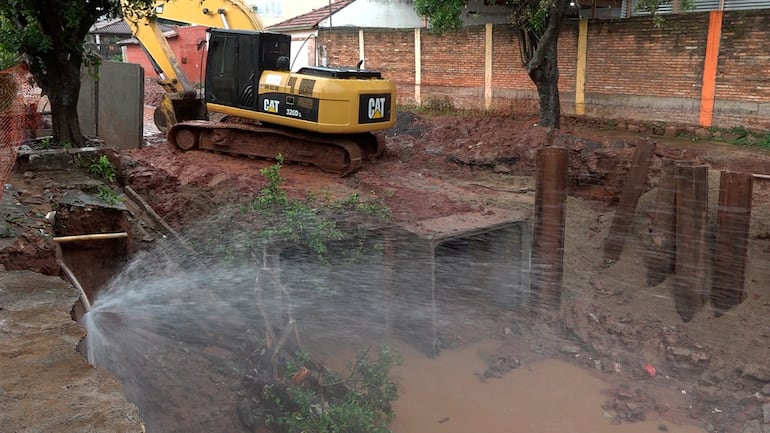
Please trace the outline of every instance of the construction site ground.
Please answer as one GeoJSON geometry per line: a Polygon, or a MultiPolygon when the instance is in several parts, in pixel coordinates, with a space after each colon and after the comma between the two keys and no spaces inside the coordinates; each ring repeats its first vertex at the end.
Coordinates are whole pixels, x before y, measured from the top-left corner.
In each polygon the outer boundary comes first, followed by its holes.
{"type": "MultiPolygon", "coordinates": [[[[287,193],[299,199],[311,191],[341,198],[353,193],[382,200],[392,211],[394,224],[407,224],[451,215],[517,212],[532,216],[535,193],[534,169],[537,149],[551,143],[570,150],[569,193],[566,204],[566,232],[562,305],[555,321],[522,323],[504,315],[492,325],[492,333],[500,336],[498,360],[525,347],[543,357],[560,358],[591,369],[634,391],[610,394],[607,404],[615,409],[637,407],[670,420],[695,424],[707,431],[768,433],[770,426],[770,181],[755,180],[746,279],[746,300],[727,314],[717,318],[707,304],[690,322],[684,323],[674,310],[670,278],[656,286],[647,286],[643,256],[662,158],[701,162],[711,167],[709,207],[715,212],[720,169],[770,175],[770,152],[761,149],[722,144],[699,138],[700,130],[565,118],[561,129],[548,144],[548,132],[536,124],[538,118],[484,113],[418,114],[402,110],[396,127],[388,132],[386,153],[366,163],[360,171],[346,178],[322,172],[313,167],[286,164],[281,171],[287,193]],[[620,261],[608,265],[602,258],[602,251],[636,144],[643,139],[656,141],[656,155],[620,261]],[[677,403],[670,403],[671,392],[678,395],[677,403]],[[656,375],[650,375],[647,365],[655,366],[656,375]]],[[[143,425],[136,408],[120,392],[120,383],[103,371],[88,365],[76,348],[84,332],[71,318],[79,293],[61,278],[53,229],[46,215],[87,183],[78,167],[59,157],[59,163],[19,162],[7,182],[1,207],[5,232],[0,251],[5,268],[0,279],[0,432],[142,431],[143,425]]],[[[223,205],[257,195],[266,182],[259,172],[274,162],[172,148],[162,135],[149,133],[142,149],[106,152],[118,170],[118,181],[136,191],[171,228],[181,230],[223,205]]],[[[137,210],[129,228],[136,250],[152,243],[164,229],[137,210]]],[[[93,269],[103,264],[71,263],[74,271],[92,269],[93,275],[83,277],[89,285],[110,278],[93,269]]],[[[84,233],[104,231],[104,227],[79,227],[84,233]]]]}

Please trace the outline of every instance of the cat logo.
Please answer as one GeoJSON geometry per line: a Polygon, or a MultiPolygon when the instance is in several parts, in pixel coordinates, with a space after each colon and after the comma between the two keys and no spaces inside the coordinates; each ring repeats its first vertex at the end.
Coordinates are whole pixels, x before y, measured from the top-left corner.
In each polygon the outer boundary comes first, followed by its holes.
{"type": "Polygon", "coordinates": [[[389,94],[360,94],[359,99],[358,120],[359,124],[385,123],[390,121],[392,117],[392,96],[389,94]]]}
{"type": "Polygon", "coordinates": [[[368,105],[368,118],[372,120],[383,119],[384,113],[386,106],[386,97],[377,97],[375,98],[369,98],[368,105]]]}
{"type": "Polygon", "coordinates": [[[264,110],[265,112],[277,114],[279,111],[279,100],[264,99],[264,110]]]}

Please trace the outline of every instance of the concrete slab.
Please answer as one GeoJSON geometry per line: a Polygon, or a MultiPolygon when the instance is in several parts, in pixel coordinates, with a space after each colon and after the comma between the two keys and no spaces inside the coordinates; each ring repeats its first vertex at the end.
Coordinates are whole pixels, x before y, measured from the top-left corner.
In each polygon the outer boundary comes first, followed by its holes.
{"type": "Polygon", "coordinates": [[[28,271],[0,272],[0,372],[0,430],[11,432],[42,432],[77,433],[89,431],[144,432],[144,426],[136,407],[125,399],[121,384],[104,370],[91,367],[75,349],[85,332],[69,315],[79,295],[78,291],[61,279],[28,271]]]}
{"type": "MultiPolygon", "coordinates": [[[[393,290],[402,304],[409,308],[396,308],[394,322],[395,332],[408,342],[430,356],[438,355],[443,345],[441,333],[447,317],[460,317],[464,315],[485,314],[496,308],[499,312],[521,308],[526,304],[529,295],[530,239],[529,221],[524,213],[498,209],[489,209],[483,212],[472,212],[419,221],[401,226],[390,238],[393,261],[393,290]],[[462,305],[466,311],[457,311],[457,305],[462,305]]],[[[480,319],[472,319],[468,323],[481,323],[480,319]]]]}

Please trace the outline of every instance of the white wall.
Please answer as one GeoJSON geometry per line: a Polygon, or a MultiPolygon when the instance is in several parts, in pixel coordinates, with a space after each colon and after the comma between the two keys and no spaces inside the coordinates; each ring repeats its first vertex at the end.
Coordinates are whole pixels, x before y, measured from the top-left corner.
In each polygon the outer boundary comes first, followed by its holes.
{"type": "Polygon", "coordinates": [[[381,28],[413,28],[422,27],[422,18],[415,13],[413,0],[357,0],[332,16],[331,26],[328,18],[319,23],[319,27],[358,27],[381,28]]]}
{"type": "Polygon", "coordinates": [[[320,59],[316,59],[316,55],[315,51],[316,43],[315,37],[318,33],[315,31],[308,30],[306,31],[298,31],[288,32],[292,35],[291,52],[292,71],[296,71],[301,68],[307,66],[315,66],[320,63],[320,59]]]}
{"type": "Polygon", "coordinates": [[[469,0],[461,12],[461,19],[465,25],[478,25],[490,23],[497,24],[504,24],[510,22],[510,9],[505,6],[485,6],[483,0],[469,0]]]}
{"type": "MultiPolygon", "coordinates": [[[[266,27],[286,20],[311,11],[324,6],[328,6],[330,0],[244,0],[251,6],[259,6],[263,2],[268,2],[272,1],[281,3],[281,15],[276,16],[270,15],[264,15],[258,12],[261,20],[266,27]]],[[[265,4],[265,6],[274,6],[265,4]]]]}

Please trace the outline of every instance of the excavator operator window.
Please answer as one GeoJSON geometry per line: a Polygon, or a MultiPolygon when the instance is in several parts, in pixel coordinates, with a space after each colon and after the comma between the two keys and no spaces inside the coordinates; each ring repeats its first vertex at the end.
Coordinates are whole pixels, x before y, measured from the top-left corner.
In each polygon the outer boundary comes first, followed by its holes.
{"type": "Polygon", "coordinates": [[[257,108],[259,79],[264,70],[277,70],[288,71],[291,39],[291,35],[238,30],[211,29],[206,76],[206,101],[218,104],[255,110],[257,108]]]}
{"type": "Polygon", "coordinates": [[[237,42],[235,38],[225,37],[217,37],[210,40],[206,70],[207,82],[205,87],[206,91],[206,101],[222,104],[231,105],[234,99],[235,84],[236,78],[235,74],[237,63],[233,60],[237,58],[237,42]]]}
{"type": "Polygon", "coordinates": [[[262,45],[261,49],[262,53],[261,57],[263,69],[283,71],[289,71],[290,67],[290,50],[291,38],[289,35],[279,34],[264,33],[261,35],[262,41],[262,45]]]}
{"type": "Polygon", "coordinates": [[[237,62],[238,68],[237,76],[238,84],[238,98],[237,105],[243,108],[255,109],[256,105],[256,86],[258,82],[258,67],[256,54],[259,41],[251,35],[239,35],[238,40],[238,54],[232,61],[237,62]]]}
{"type": "Polygon", "coordinates": [[[209,47],[207,69],[206,101],[239,108],[255,109],[257,100],[257,88],[260,72],[258,61],[259,57],[259,34],[254,32],[215,30],[211,30],[209,47]]]}

